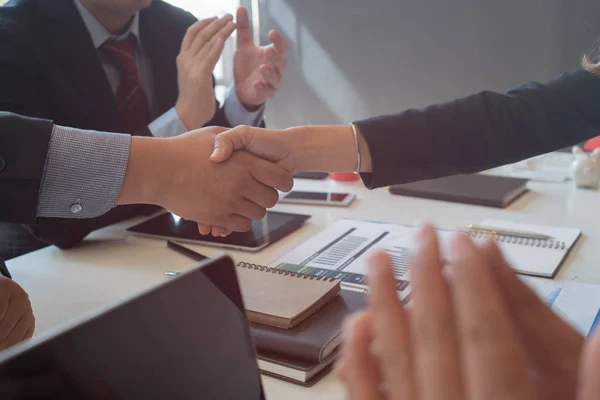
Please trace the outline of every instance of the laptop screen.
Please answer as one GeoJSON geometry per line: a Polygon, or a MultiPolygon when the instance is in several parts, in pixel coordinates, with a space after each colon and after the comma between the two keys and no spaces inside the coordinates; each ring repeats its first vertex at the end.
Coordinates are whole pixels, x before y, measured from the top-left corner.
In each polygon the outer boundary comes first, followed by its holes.
{"type": "Polygon", "coordinates": [[[27,344],[0,358],[0,391],[3,399],[147,399],[264,399],[262,387],[233,263],[228,257],[222,257],[165,283],[83,322],[36,343],[27,344]]]}

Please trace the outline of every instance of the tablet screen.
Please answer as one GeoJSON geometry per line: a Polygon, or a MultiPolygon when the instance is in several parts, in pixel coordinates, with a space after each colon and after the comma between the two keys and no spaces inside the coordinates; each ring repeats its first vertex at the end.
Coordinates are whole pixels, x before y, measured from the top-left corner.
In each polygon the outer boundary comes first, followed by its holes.
{"type": "Polygon", "coordinates": [[[229,257],[221,257],[198,269],[193,270],[101,313],[59,333],[3,361],[0,354],[0,391],[2,400],[25,399],[81,399],[85,400],[224,399],[260,400],[264,398],[260,377],[233,263],[229,257]]]}
{"type": "Polygon", "coordinates": [[[199,234],[197,224],[183,219],[171,213],[165,213],[128,229],[131,232],[145,235],[190,241],[199,243],[247,248],[258,248],[276,241],[300,227],[310,217],[305,215],[268,211],[266,217],[259,221],[254,221],[251,230],[247,232],[235,232],[225,238],[199,234]]]}

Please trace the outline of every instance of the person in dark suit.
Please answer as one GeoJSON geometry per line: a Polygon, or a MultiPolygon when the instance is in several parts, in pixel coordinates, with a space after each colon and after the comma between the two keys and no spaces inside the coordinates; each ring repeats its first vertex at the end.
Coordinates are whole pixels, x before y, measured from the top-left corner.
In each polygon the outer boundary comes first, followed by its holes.
{"type": "Polygon", "coordinates": [[[399,113],[371,118],[340,126],[301,126],[280,131],[247,127],[223,129],[217,137],[212,158],[214,162],[225,161],[234,149],[244,149],[264,158],[277,162],[292,173],[303,171],[360,172],[366,187],[375,188],[457,174],[477,172],[549,152],[582,142],[600,133],[600,67],[591,66],[563,74],[546,84],[530,82],[502,94],[488,91],[420,109],[407,110],[399,113]]]}
{"type": "MultiPolygon", "coordinates": [[[[205,128],[176,137],[163,139],[67,128],[56,125],[49,120],[22,117],[12,113],[0,112],[0,221],[34,225],[45,218],[67,218],[76,219],[95,218],[109,211],[117,204],[155,204],[171,210],[187,219],[202,222],[224,223],[229,228],[243,231],[250,228],[252,219],[261,219],[266,212],[265,208],[276,204],[279,195],[273,187],[289,191],[293,178],[281,168],[259,158],[240,152],[234,161],[223,168],[214,168],[208,159],[214,143],[214,128],[205,128]]],[[[30,337],[35,327],[35,321],[27,294],[11,278],[4,263],[0,258],[0,350],[30,337]]]]}
{"type": "MultiPolygon", "coordinates": [[[[264,102],[273,96],[279,85],[286,62],[285,55],[288,43],[275,31],[268,34],[273,44],[263,48],[255,46],[252,40],[246,9],[239,9],[236,24],[231,15],[199,21],[189,13],[158,0],[121,0],[108,2],[97,0],[12,0],[0,12],[0,109],[34,117],[53,119],[59,125],[109,132],[123,132],[146,136],[169,137],[208,125],[232,127],[240,124],[263,125],[264,102]],[[238,45],[234,60],[235,85],[222,107],[215,99],[212,71],[222,51],[224,41],[237,27],[238,31],[238,45]]],[[[48,219],[41,221],[32,229],[41,240],[66,248],[76,244],[92,230],[140,213],[151,213],[155,208],[132,206],[116,208],[98,219],[83,221],[48,219]]],[[[43,245],[18,226],[5,224],[0,229],[4,242],[14,236],[13,246],[22,246],[4,257],[10,257],[43,245]]]]}
{"type": "MultiPolygon", "coordinates": [[[[587,62],[583,67],[561,75],[546,84],[532,82],[524,84],[503,94],[486,91],[445,103],[357,121],[351,125],[333,126],[301,126],[280,131],[246,127],[223,129],[217,137],[212,158],[214,162],[225,161],[234,149],[244,149],[256,155],[278,163],[292,173],[308,171],[339,172],[349,171],[360,172],[364,183],[369,189],[451,175],[476,172],[521,160],[583,142],[598,135],[600,131],[600,65],[587,62]]],[[[210,227],[201,226],[201,232],[211,232],[210,227]]],[[[217,228],[212,234],[220,235],[226,233],[217,228]]]]}

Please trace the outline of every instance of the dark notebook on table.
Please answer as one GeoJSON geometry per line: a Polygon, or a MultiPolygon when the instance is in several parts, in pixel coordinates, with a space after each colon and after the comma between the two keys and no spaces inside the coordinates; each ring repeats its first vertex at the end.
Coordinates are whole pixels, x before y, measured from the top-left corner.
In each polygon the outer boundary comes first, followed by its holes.
{"type": "Polygon", "coordinates": [[[504,208],[528,191],[526,185],[529,180],[508,177],[479,174],[471,174],[467,175],[458,175],[400,185],[391,186],[389,190],[392,194],[446,201],[493,207],[504,208]]]}
{"type": "Polygon", "coordinates": [[[311,386],[330,371],[333,363],[337,359],[339,346],[342,340],[343,324],[346,317],[364,307],[366,303],[366,294],[346,290],[342,290],[340,294],[323,306],[310,317],[291,329],[282,329],[256,323],[251,323],[251,332],[256,346],[260,369],[263,374],[305,386],[311,386]]]}

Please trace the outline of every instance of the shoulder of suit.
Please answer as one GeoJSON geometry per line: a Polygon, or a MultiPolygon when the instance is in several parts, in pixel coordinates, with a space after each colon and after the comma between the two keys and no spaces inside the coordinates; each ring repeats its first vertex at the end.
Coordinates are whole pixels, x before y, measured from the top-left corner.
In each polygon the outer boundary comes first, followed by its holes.
{"type": "Polygon", "coordinates": [[[4,6],[0,7],[0,53],[10,53],[16,51],[25,55],[32,46],[36,42],[39,35],[40,23],[39,0],[11,0],[4,6]]]}

